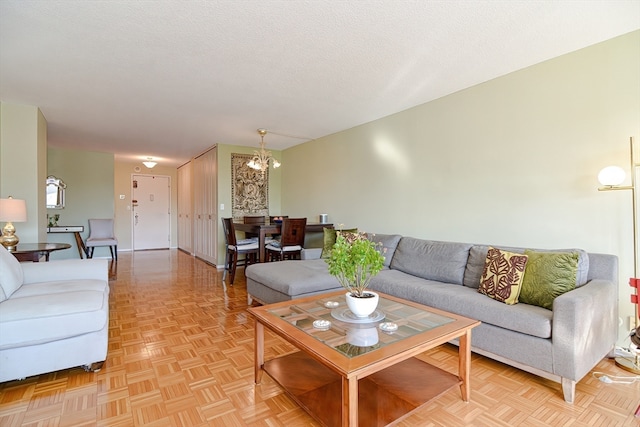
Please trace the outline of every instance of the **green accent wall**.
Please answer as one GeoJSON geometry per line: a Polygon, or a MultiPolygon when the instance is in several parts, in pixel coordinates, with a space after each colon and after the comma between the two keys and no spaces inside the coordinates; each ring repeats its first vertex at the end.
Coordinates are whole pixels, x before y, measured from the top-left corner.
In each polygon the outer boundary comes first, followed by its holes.
{"type": "MultiPolygon", "coordinates": [[[[48,215],[61,214],[57,225],[64,226],[84,226],[86,230],[82,233],[83,241],[89,236],[88,219],[95,218],[114,218],[114,154],[107,153],[62,149],[50,147],[47,152],[48,174],[53,175],[63,180],[67,186],[66,191],[66,204],[64,209],[47,209],[48,215]]],[[[70,250],[56,251],[51,254],[51,259],[79,258],[73,234],[63,233],[48,233],[46,238],[48,242],[69,243],[73,246],[70,250]]],[[[96,247],[94,257],[110,257],[109,247],[96,247]]]]}

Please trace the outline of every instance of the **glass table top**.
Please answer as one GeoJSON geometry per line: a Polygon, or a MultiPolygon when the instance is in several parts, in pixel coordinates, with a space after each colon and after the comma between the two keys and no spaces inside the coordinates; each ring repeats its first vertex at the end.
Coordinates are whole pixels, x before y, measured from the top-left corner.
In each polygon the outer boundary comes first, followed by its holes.
{"type": "Polygon", "coordinates": [[[423,309],[387,299],[381,296],[376,312],[364,321],[353,317],[347,309],[344,293],[343,295],[316,299],[315,301],[303,303],[296,303],[294,299],[290,305],[269,310],[270,314],[277,316],[293,325],[304,332],[348,357],[353,357],[367,353],[382,347],[455,321],[455,319],[432,312],[427,308],[423,309]]]}

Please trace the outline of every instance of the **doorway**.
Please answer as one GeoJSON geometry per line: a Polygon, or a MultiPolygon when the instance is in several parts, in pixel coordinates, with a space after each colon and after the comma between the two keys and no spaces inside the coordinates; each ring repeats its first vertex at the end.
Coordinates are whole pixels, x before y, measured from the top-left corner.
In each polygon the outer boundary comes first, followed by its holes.
{"type": "Polygon", "coordinates": [[[133,250],[168,249],[170,245],[170,196],[171,192],[170,177],[153,175],[134,175],[132,177],[132,234],[133,250]]]}

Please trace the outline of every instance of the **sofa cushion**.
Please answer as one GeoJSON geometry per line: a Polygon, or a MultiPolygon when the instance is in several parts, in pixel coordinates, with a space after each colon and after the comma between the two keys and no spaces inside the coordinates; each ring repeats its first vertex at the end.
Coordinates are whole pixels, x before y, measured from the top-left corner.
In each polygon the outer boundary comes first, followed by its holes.
{"type": "Polygon", "coordinates": [[[575,289],[579,254],[575,252],[537,252],[526,249],[525,253],[529,258],[527,264],[520,296],[520,300],[524,303],[535,305],[551,310],[553,307],[553,302],[556,297],[571,290],[575,289]]]}
{"type": "Polygon", "coordinates": [[[421,278],[459,285],[462,285],[470,249],[473,245],[464,243],[446,242],[425,240],[408,237],[401,237],[390,265],[390,269],[395,269],[421,278]]]}
{"type": "MultiPolygon", "coordinates": [[[[464,285],[473,288],[478,288],[483,270],[486,257],[489,246],[485,245],[474,245],[470,248],[469,257],[464,276],[464,285]]],[[[589,256],[586,251],[579,249],[559,249],[555,250],[545,249],[532,249],[538,252],[577,252],[579,255],[578,269],[576,279],[576,287],[579,287],[587,283],[589,270],[589,256]]],[[[506,246],[492,246],[500,249],[515,253],[523,254],[527,248],[510,247],[506,246]]]]}
{"type": "Polygon", "coordinates": [[[483,272],[478,290],[480,293],[501,302],[511,305],[517,303],[524,276],[525,269],[527,261],[527,255],[518,254],[494,248],[489,248],[483,272]]]}
{"type": "Polygon", "coordinates": [[[384,270],[371,280],[370,288],[374,290],[460,315],[479,320],[484,323],[541,338],[551,338],[553,312],[540,307],[526,304],[508,305],[482,295],[475,289],[464,286],[452,286],[451,284],[421,279],[401,272],[397,270],[384,270]]]}
{"type": "Polygon", "coordinates": [[[395,234],[378,234],[368,233],[368,238],[374,242],[382,244],[382,254],[385,258],[384,263],[384,267],[389,267],[393,258],[395,252],[398,244],[402,236],[395,234]]]}
{"type": "Polygon", "coordinates": [[[108,286],[107,282],[97,279],[75,279],[71,280],[64,280],[45,282],[30,283],[24,285],[12,295],[12,298],[18,298],[38,296],[43,296],[76,291],[85,291],[108,292],[108,286]]]}
{"type": "Polygon", "coordinates": [[[0,245],[0,303],[10,297],[22,285],[24,278],[21,266],[18,260],[4,247],[0,245]]]}
{"type": "MultiPolygon", "coordinates": [[[[46,294],[36,294],[14,297],[3,302],[0,312],[0,335],[2,339],[0,346],[0,350],[9,348],[40,344],[72,337],[101,330],[105,327],[108,321],[108,291],[76,290],[46,294]]],[[[77,289],[83,289],[82,285],[77,289]]]]}
{"type": "Polygon", "coordinates": [[[298,295],[303,295],[309,293],[330,290],[341,287],[339,283],[335,277],[328,274],[328,267],[324,259],[304,260],[292,260],[276,262],[253,264],[247,267],[245,271],[247,279],[251,279],[255,282],[284,294],[294,297],[298,295]]]}
{"type": "Polygon", "coordinates": [[[335,245],[337,237],[337,232],[339,231],[343,233],[354,233],[358,232],[358,228],[349,229],[337,230],[333,228],[325,227],[323,229],[323,247],[321,257],[324,259],[329,258],[334,245],[335,245]]]}

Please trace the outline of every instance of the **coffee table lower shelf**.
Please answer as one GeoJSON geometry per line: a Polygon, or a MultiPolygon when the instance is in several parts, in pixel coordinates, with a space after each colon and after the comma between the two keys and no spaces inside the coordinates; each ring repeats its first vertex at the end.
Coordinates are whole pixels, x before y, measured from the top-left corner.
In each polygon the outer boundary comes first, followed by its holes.
{"type": "MultiPolygon", "coordinates": [[[[401,420],[422,406],[455,386],[459,386],[462,382],[457,376],[429,364],[417,358],[411,358],[361,379],[358,383],[358,423],[363,427],[386,426],[393,422],[401,420]]],[[[282,357],[266,361],[263,368],[276,382],[280,384],[295,401],[313,417],[326,427],[341,426],[342,394],[341,376],[318,362],[303,352],[299,351],[282,357]]]]}

